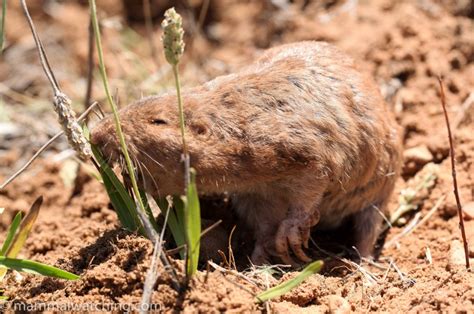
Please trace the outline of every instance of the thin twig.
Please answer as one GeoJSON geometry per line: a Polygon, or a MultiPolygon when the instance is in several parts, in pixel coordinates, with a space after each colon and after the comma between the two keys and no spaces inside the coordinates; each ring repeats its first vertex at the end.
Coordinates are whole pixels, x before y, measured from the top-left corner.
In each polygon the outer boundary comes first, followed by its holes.
{"type": "Polygon", "coordinates": [[[89,0],[90,14],[94,31],[99,62],[99,67],[107,99],[111,107],[113,114],[115,126],[115,130],[119,141],[122,153],[124,157],[128,173],[132,186],[134,194],[139,205],[139,210],[146,214],[145,206],[139,192],[138,184],[136,179],[132,162],[120,122],[117,105],[112,98],[109,87],[103,52],[102,48],[100,31],[95,0],[89,0]]]}
{"type": "Polygon", "coordinates": [[[457,115],[455,120],[453,124],[453,130],[455,130],[459,127],[466,115],[466,114],[474,103],[474,92],[471,92],[461,106],[461,108],[457,115]]]}
{"type": "Polygon", "coordinates": [[[28,10],[25,0],[20,0],[21,4],[26,17],[33,36],[35,42],[38,49],[39,58],[43,69],[53,89],[55,95],[61,93],[58,83],[54,75],[45,52],[41,41],[38,35],[31,17],[28,10]]]}
{"type": "MultiPolygon", "coordinates": [[[[141,300],[140,313],[147,313],[147,309],[150,307],[145,307],[145,304],[149,305],[154,286],[159,275],[158,271],[158,256],[162,254],[163,243],[164,235],[166,228],[162,228],[158,241],[155,240],[155,243],[153,251],[152,259],[149,270],[148,270],[143,289],[142,299],[141,300]]],[[[168,218],[169,211],[167,211],[164,222],[163,226],[167,226],[166,225],[168,218]]],[[[144,224],[150,224],[151,230],[155,231],[146,217],[144,224]]]]}
{"type": "MultiPolygon", "coordinates": [[[[22,167],[9,178],[0,186],[0,190],[2,190],[10,183],[15,179],[31,165],[35,159],[39,157],[39,155],[43,152],[56,140],[62,135],[64,134],[64,131],[60,131],[44,144],[41,147],[22,167]]],[[[78,119],[79,123],[81,121],[88,116],[88,115],[98,104],[99,103],[95,102],[80,115],[78,119]]]]}
{"type": "Polygon", "coordinates": [[[448,116],[446,108],[446,99],[444,89],[444,85],[441,77],[438,78],[440,89],[441,102],[445,118],[450,148],[451,165],[452,169],[453,186],[453,190],[455,197],[458,211],[459,221],[464,248],[466,266],[466,270],[470,268],[469,253],[468,242],[466,237],[464,224],[463,213],[462,207],[459,195],[457,182],[455,162],[455,153],[450,125],[448,116]]]}
{"type": "MultiPolygon", "coordinates": [[[[201,241],[202,237],[203,237],[209,232],[215,228],[221,223],[222,223],[222,220],[218,220],[210,226],[208,227],[203,231],[201,233],[199,241],[201,241]]],[[[166,253],[170,255],[173,255],[179,253],[182,249],[186,248],[186,244],[183,244],[173,249],[167,250],[166,253]]],[[[166,220],[165,223],[164,222],[163,226],[166,226],[166,220]]],[[[167,216],[168,214],[169,210],[168,212],[167,210],[167,216]]]]}
{"type": "Polygon", "coordinates": [[[84,101],[84,108],[86,108],[87,109],[90,105],[91,100],[92,96],[93,72],[94,68],[94,50],[95,48],[94,33],[91,16],[90,19],[88,29],[88,61],[87,76],[87,80],[86,93],[84,101]]]}
{"type": "Polygon", "coordinates": [[[155,241],[150,267],[147,273],[145,280],[141,302],[140,307],[140,313],[148,313],[149,306],[154,286],[159,275],[158,270],[157,272],[158,266],[158,261],[159,261],[158,257],[162,249],[160,241],[155,241]]]}
{"type": "Polygon", "coordinates": [[[153,37],[154,27],[152,18],[151,13],[151,9],[150,0],[143,0],[143,11],[145,19],[146,30],[147,34],[147,38],[149,43],[151,56],[155,65],[157,70],[159,70],[160,66],[158,55],[156,47],[154,43],[153,37]]]}
{"type": "MultiPolygon", "coordinates": [[[[172,282],[173,288],[179,291],[180,288],[178,278],[176,273],[169,263],[168,259],[162,249],[161,244],[160,237],[152,225],[146,213],[140,210],[137,210],[138,215],[140,220],[143,225],[147,238],[149,238],[156,247],[157,243],[159,244],[158,249],[155,253],[160,256],[161,261],[166,267],[170,269],[170,273],[173,278],[172,282]]],[[[152,265],[155,269],[157,264],[154,266],[152,265]]],[[[144,294],[146,292],[144,289],[144,294]]],[[[146,295],[142,300],[146,297],[146,295]]],[[[156,270],[151,270],[154,271],[156,270]]]]}
{"type": "Polygon", "coordinates": [[[52,87],[54,95],[53,100],[53,107],[58,116],[58,119],[68,139],[69,144],[77,153],[82,160],[88,159],[92,155],[90,144],[84,135],[81,127],[77,121],[75,113],[71,106],[72,102],[66,94],[62,92],[52,70],[42,43],[36,30],[33,22],[28,10],[25,0],[20,0],[22,8],[26,17],[34,39],[42,68],[52,87]]]}
{"type": "Polygon", "coordinates": [[[204,0],[201,8],[198,20],[198,26],[197,24],[198,30],[202,30],[208,11],[209,8],[210,0],[204,0]]]}
{"type": "Polygon", "coordinates": [[[387,242],[385,246],[388,247],[395,243],[400,239],[405,236],[411,233],[415,230],[420,226],[427,222],[430,217],[437,211],[443,202],[446,198],[446,195],[442,195],[437,201],[435,205],[430,210],[416,225],[413,225],[413,227],[407,228],[402,232],[393,238],[388,242],[387,242]]]}
{"type": "Polygon", "coordinates": [[[226,269],[222,267],[211,261],[208,261],[208,264],[221,273],[226,274],[231,274],[246,281],[251,284],[257,287],[261,288],[261,287],[258,282],[255,281],[246,276],[239,272],[231,269],[226,269]]]}

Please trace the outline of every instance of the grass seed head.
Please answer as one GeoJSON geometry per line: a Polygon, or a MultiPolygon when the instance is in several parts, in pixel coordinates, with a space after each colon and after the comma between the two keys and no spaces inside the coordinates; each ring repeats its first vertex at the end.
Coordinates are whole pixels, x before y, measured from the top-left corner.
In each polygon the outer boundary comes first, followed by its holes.
{"type": "Polygon", "coordinates": [[[162,23],[163,30],[164,30],[162,38],[166,60],[172,65],[177,65],[181,56],[183,55],[185,45],[183,39],[184,31],[182,25],[182,19],[180,15],[176,12],[174,8],[169,8],[165,13],[165,18],[162,23]]]}
{"type": "Polygon", "coordinates": [[[68,96],[63,93],[59,92],[53,98],[54,109],[58,115],[59,121],[63,129],[67,136],[69,143],[78,154],[81,159],[85,160],[91,156],[91,148],[89,143],[85,137],[82,129],[77,120],[74,112],[71,107],[71,101],[68,96]]]}

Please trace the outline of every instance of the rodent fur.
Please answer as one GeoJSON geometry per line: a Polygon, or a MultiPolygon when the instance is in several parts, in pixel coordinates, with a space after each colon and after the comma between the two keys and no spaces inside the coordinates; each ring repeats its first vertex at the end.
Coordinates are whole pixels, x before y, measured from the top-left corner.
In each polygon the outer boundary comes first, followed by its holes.
{"type": "MultiPolygon", "coordinates": [[[[192,165],[197,171],[198,190],[204,194],[228,192],[239,216],[254,230],[255,246],[251,259],[256,263],[268,262],[274,255],[287,263],[293,263],[291,252],[303,262],[310,261],[302,249],[308,246],[310,228],[335,228],[349,216],[353,216],[355,245],[362,256],[370,255],[379,231],[386,205],[400,171],[401,151],[400,133],[393,116],[372,79],[360,71],[353,60],[329,44],[320,42],[300,42],[268,49],[255,62],[236,73],[220,77],[183,93],[187,143],[192,165]]],[[[183,193],[182,141],[180,131],[176,96],[172,94],[144,98],[122,109],[120,116],[127,143],[134,159],[139,162],[140,182],[153,196],[183,193]]],[[[92,142],[99,146],[106,157],[114,161],[119,159],[119,145],[115,135],[113,122],[110,117],[101,121],[92,132],[92,142]]]]}

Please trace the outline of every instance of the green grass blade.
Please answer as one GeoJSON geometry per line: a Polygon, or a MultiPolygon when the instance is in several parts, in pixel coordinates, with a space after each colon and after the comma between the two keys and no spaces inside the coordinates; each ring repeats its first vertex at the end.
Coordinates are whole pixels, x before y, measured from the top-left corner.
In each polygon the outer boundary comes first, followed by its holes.
{"type": "Polygon", "coordinates": [[[5,38],[5,24],[7,5],[7,0],[2,0],[2,18],[0,26],[0,54],[3,50],[3,49],[5,38]]]}
{"type": "MultiPolygon", "coordinates": [[[[184,224],[182,219],[179,218],[183,216],[182,213],[184,210],[184,205],[180,198],[176,197],[173,200],[173,206],[170,207],[166,198],[156,199],[156,201],[162,211],[169,210],[167,226],[170,230],[174,240],[177,247],[181,246],[185,244],[185,239],[184,224]]],[[[179,252],[182,259],[185,257],[184,249],[179,252]]]]}
{"type": "Polygon", "coordinates": [[[127,203],[122,197],[118,191],[114,187],[114,186],[109,177],[104,171],[100,171],[105,188],[113,207],[123,227],[130,231],[134,231],[138,229],[127,207],[127,203]]]}
{"type": "Polygon", "coordinates": [[[123,227],[134,232],[142,228],[138,218],[138,214],[136,211],[136,206],[134,201],[118,178],[110,167],[105,161],[97,148],[93,145],[90,145],[95,158],[99,164],[99,171],[102,177],[103,182],[112,204],[123,227]]]}
{"type": "Polygon", "coordinates": [[[4,266],[8,268],[13,269],[20,272],[24,272],[42,275],[52,277],[70,280],[76,280],[80,278],[79,276],[52,266],[29,260],[23,259],[7,258],[9,257],[0,256],[0,265],[4,266]]]}
{"type": "Polygon", "coordinates": [[[38,216],[43,200],[42,195],[35,200],[28,213],[22,221],[18,229],[18,231],[13,238],[7,250],[6,251],[5,256],[12,258],[16,257],[26,241],[29,233],[38,216]]]}
{"type": "MultiPolygon", "coordinates": [[[[89,0],[90,16],[96,41],[97,53],[99,61],[99,68],[101,75],[106,96],[112,110],[115,126],[116,134],[118,138],[123,156],[125,160],[125,163],[132,187],[134,195],[141,211],[145,214],[146,210],[141,197],[132,161],[130,157],[125,139],[120,122],[118,110],[110,92],[103,54],[100,31],[99,26],[99,22],[97,17],[96,2],[95,0],[89,0]]],[[[137,223],[140,227],[141,233],[144,234],[144,230],[139,221],[139,218],[137,210],[134,203],[133,212],[130,210],[134,219],[137,219],[137,223]]]]}
{"type": "Polygon", "coordinates": [[[187,255],[187,272],[188,276],[194,275],[197,271],[199,258],[200,244],[201,230],[200,207],[199,199],[196,184],[196,173],[194,169],[191,169],[190,174],[190,182],[187,188],[187,193],[185,205],[184,218],[185,227],[187,239],[188,254],[187,255]]]}
{"type": "Polygon", "coordinates": [[[300,284],[310,276],[318,272],[322,269],[324,262],[320,260],[314,262],[310,264],[299,274],[294,278],[278,285],[263,292],[258,295],[256,301],[260,303],[268,300],[282,295],[288,292],[300,284]]]}
{"type": "Polygon", "coordinates": [[[7,250],[10,245],[17,230],[20,224],[22,217],[22,213],[18,212],[10,225],[4,242],[0,251],[0,256],[5,256],[7,250]]]}
{"type": "MultiPolygon", "coordinates": [[[[0,252],[0,256],[5,256],[6,253],[11,244],[16,233],[21,222],[22,216],[21,212],[18,212],[15,217],[10,226],[0,252]]],[[[7,272],[7,268],[3,266],[0,266],[0,281],[2,281],[7,272]]]]}

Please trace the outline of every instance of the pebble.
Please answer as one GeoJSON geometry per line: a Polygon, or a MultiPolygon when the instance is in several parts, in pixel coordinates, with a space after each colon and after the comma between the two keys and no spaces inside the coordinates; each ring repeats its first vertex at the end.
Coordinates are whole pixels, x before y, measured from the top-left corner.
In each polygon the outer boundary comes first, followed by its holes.
{"type": "Polygon", "coordinates": [[[404,170],[404,174],[413,174],[420,170],[423,166],[432,161],[434,157],[426,145],[421,145],[405,150],[403,154],[405,163],[404,170]]]}
{"type": "Polygon", "coordinates": [[[327,297],[327,299],[329,308],[329,312],[331,313],[338,314],[342,314],[351,313],[351,307],[348,301],[342,297],[337,295],[331,295],[327,297]]]}

